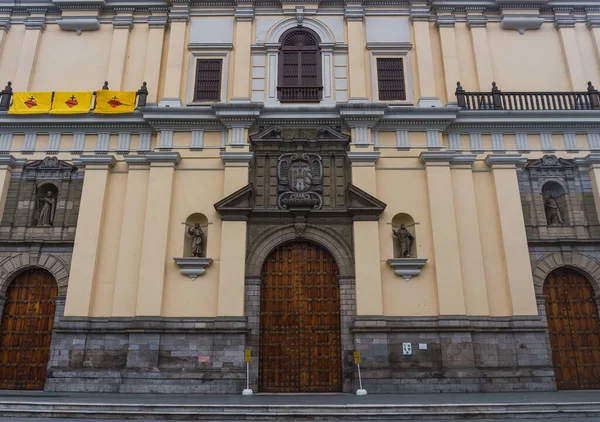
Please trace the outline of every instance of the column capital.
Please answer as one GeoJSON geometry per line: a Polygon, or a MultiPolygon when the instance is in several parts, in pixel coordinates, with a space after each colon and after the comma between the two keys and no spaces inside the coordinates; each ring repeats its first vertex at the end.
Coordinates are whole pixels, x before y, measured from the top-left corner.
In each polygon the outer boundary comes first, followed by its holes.
{"type": "Polygon", "coordinates": [[[222,160],[225,165],[232,164],[244,164],[248,165],[253,157],[253,152],[237,152],[233,151],[229,152],[227,151],[225,152],[221,152],[220,155],[222,160]]]}
{"type": "Polygon", "coordinates": [[[411,2],[410,13],[410,21],[428,21],[430,16],[430,11],[431,13],[430,7],[427,1],[421,0],[414,0],[411,2]]]}
{"type": "Polygon", "coordinates": [[[493,169],[514,169],[522,164],[527,159],[522,158],[521,154],[491,154],[486,156],[485,160],[485,164],[489,167],[493,169]]]}
{"type": "Polygon", "coordinates": [[[115,157],[111,155],[80,155],[79,158],[74,158],[73,160],[74,164],[78,167],[85,167],[89,166],[104,167],[108,170],[114,167],[116,163],[115,157]]]}
{"type": "Polygon", "coordinates": [[[5,31],[7,32],[10,28],[11,27],[10,22],[10,18],[8,17],[0,17],[0,31],[5,31]]]}
{"type": "Polygon", "coordinates": [[[149,166],[150,162],[150,160],[144,155],[126,155],[123,157],[125,162],[127,163],[129,167],[136,166],[149,166]]]}
{"type": "Polygon", "coordinates": [[[183,1],[172,1],[173,5],[170,9],[169,7],[168,18],[169,22],[181,22],[188,23],[190,15],[189,10],[189,0],[185,0],[183,1]]]}
{"type": "Polygon", "coordinates": [[[179,152],[148,152],[144,155],[150,164],[159,163],[169,163],[175,166],[180,163],[181,159],[179,152]]]}
{"type": "Polygon", "coordinates": [[[168,16],[166,15],[155,15],[157,16],[152,16],[148,17],[148,24],[150,29],[163,29],[167,27],[168,23],[168,16]]]}
{"type": "Polygon", "coordinates": [[[339,105],[339,114],[350,127],[371,127],[377,124],[378,121],[384,116],[388,106],[383,104],[361,103],[356,103],[352,104],[339,105]]]}
{"type": "Polygon", "coordinates": [[[238,127],[249,128],[260,116],[263,106],[258,104],[246,103],[232,103],[228,104],[213,104],[212,108],[217,116],[223,124],[228,128],[238,127]]]}
{"type": "Polygon", "coordinates": [[[431,152],[425,151],[420,153],[419,157],[419,161],[427,167],[431,165],[444,166],[449,166],[451,161],[457,154],[453,152],[441,151],[436,152],[434,151],[431,152]]]}
{"type": "Polygon", "coordinates": [[[133,27],[133,14],[134,8],[116,8],[117,16],[113,17],[112,22],[114,29],[126,29],[131,31],[133,27]]]}
{"type": "Polygon", "coordinates": [[[468,16],[467,14],[467,26],[469,29],[476,28],[483,28],[487,27],[488,20],[487,16],[486,16],[482,14],[473,15],[469,14],[468,16]]]}
{"type": "Polygon", "coordinates": [[[366,151],[364,152],[348,152],[347,155],[349,160],[351,164],[360,163],[364,163],[375,164],[378,160],[381,154],[379,151],[366,151]]]}
{"type": "Polygon", "coordinates": [[[600,153],[592,153],[582,158],[575,158],[574,161],[578,166],[587,167],[600,167],[600,153]]]}
{"type": "Polygon", "coordinates": [[[348,21],[363,21],[365,13],[363,5],[361,0],[347,0],[344,6],[344,18],[348,21]]]}
{"type": "Polygon", "coordinates": [[[456,23],[456,18],[454,15],[450,14],[446,14],[442,15],[438,15],[436,19],[436,27],[441,28],[454,28],[456,23]]]}
{"type": "Polygon", "coordinates": [[[471,168],[473,164],[476,160],[478,155],[474,154],[456,154],[455,156],[451,158],[450,163],[451,166],[456,167],[471,168]]]}
{"type": "Polygon", "coordinates": [[[9,169],[13,168],[14,167],[18,164],[18,161],[14,156],[10,155],[0,155],[0,168],[5,167],[9,169]]]}
{"type": "Polygon", "coordinates": [[[236,21],[240,22],[253,22],[255,14],[254,1],[252,0],[245,0],[244,2],[240,1],[237,2],[238,4],[235,9],[234,14],[236,21]]]}
{"type": "Polygon", "coordinates": [[[28,30],[38,30],[42,32],[43,32],[46,26],[45,19],[45,17],[37,16],[33,17],[29,17],[25,18],[24,23],[25,29],[28,30]]]}

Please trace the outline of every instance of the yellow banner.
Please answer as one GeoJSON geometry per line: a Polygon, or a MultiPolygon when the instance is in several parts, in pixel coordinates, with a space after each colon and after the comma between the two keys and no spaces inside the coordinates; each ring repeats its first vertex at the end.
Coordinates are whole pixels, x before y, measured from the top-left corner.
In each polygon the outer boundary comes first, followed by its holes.
{"type": "Polygon", "coordinates": [[[11,114],[45,114],[50,111],[52,102],[52,92],[15,92],[13,95],[13,103],[8,113],[11,114]]]}
{"type": "Polygon", "coordinates": [[[94,113],[99,114],[116,114],[129,113],[133,112],[135,108],[136,92],[122,92],[107,90],[97,90],[96,103],[94,113]]]}
{"type": "Polygon", "coordinates": [[[88,113],[92,105],[93,92],[55,92],[52,107],[49,114],[83,114],[88,113]]]}

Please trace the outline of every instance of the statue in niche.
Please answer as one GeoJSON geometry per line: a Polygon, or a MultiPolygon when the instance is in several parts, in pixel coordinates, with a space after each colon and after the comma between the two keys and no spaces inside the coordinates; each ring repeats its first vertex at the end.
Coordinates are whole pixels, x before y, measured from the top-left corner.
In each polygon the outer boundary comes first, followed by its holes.
{"type": "Polygon", "coordinates": [[[392,229],[394,236],[398,239],[399,249],[400,249],[399,258],[410,258],[410,252],[412,248],[414,241],[414,237],[407,229],[405,224],[401,224],[400,228],[397,230],[392,229]]]}
{"type": "Polygon", "coordinates": [[[563,225],[564,223],[561,214],[560,208],[553,195],[551,193],[548,198],[545,200],[544,205],[546,216],[547,223],[549,226],[556,225],[563,225]]]}
{"type": "Polygon", "coordinates": [[[46,195],[44,197],[38,198],[40,205],[37,226],[50,226],[54,223],[55,207],[55,200],[51,191],[47,191],[46,195]]]}
{"type": "Polygon", "coordinates": [[[202,229],[199,223],[195,223],[193,226],[188,225],[188,234],[192,237],[191,252],[191,257],[203,257],[203,252],[204,234],[202,229]]]}

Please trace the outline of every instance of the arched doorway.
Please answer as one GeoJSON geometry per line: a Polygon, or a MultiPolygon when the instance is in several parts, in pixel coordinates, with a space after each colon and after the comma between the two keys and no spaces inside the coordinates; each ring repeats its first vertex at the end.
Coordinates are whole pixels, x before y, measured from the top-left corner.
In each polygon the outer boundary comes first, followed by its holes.
{"type": "Polygon", "coordinates": [[[340,328],[340,291],[337,266],[332,256],[323,248],[310,242],[295,242],[282,245],[270,254],[263,265],[260,308],[260,342],[259,389],[263,392],[340,392],[342,388],[342,368],[340,328]]]}
{"type": "Polygon", "coordinates": [[[548,322],[550,339],[556,382],[559,389],[593,389],[600,388],[600,323],[597,305],[593,288],[583,275],[573,270],[561,268],[550,273],[544,284],[544,294],[547,298],[545,306],[548,322]]]}
{"type": "Polygon", "coordinates": [[[58,291],[58,287],[52,275],[45,270],[33,269],[20,274],[9,286],[2,315],[0,338],[0,389],[42,390],[46,381],[47,369],[55,310],[55,301],[58,291]]]}

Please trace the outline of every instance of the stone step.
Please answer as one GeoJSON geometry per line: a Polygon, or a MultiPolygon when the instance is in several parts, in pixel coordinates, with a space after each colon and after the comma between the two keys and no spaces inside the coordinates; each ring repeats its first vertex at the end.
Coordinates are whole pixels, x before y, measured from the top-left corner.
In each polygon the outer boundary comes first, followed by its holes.
{"type": "Polygon", "coordinates": [[[600,402],[516,403],[453,404],[358,404],[336,405],[325,404],[319,405],[233,405],[219,404],[211,405],[203,404],[93,403],[62,403],[47,401],[0,401],[0,417],[41,418],[127,419],[132,420],[201,420],[206,421],[229,420],[259,420],[263,421],[282,420],[412,420],[473,419],[507,419],[576,418],[600,418],[600,402]]]}

